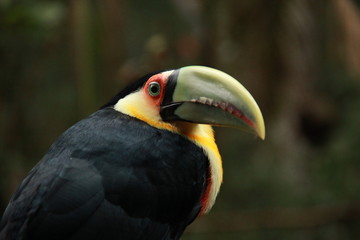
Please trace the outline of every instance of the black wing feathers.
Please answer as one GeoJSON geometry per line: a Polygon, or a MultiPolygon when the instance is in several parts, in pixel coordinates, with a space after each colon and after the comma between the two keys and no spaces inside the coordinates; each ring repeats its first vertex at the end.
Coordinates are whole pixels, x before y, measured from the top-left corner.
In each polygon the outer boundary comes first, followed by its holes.
{"type": "Polygon", "coordinates": [[[167,131],[154,128],[138,120],[117,112],[111,108],[104,108],[76,124],[65,132],[52,146],[41,162],[34,168],[19,188],[10,203],[3,217],[0,230],[0,239],[149,239],[178,239],[185,228],[199,212],[201,207],[200,199],[205,187],[207,177],[208,161],[201,149],[181,136],[167,131]]]}

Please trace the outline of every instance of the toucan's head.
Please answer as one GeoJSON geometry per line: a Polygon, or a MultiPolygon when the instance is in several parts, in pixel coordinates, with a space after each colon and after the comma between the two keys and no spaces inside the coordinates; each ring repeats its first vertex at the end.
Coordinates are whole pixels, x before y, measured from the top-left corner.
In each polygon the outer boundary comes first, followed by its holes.
{"type": "Polygon", "coordinates": [[[107,106],[113,105],[116,110],[137,118],[146,122],[153,126],[170,130],[179,126],[178,122],[186,122],[198,124],[206,124],[239,128],[248,131],[253,132],[261,138],[265,139],[265,130],[263,118],[260,110],[256,102],[250,94],[237,80],[225,73],[218,70],[207,67],[199,66],[189,66],[178,69],[162,72],[145,76],[137,82],[118,94],[107,106]]]}

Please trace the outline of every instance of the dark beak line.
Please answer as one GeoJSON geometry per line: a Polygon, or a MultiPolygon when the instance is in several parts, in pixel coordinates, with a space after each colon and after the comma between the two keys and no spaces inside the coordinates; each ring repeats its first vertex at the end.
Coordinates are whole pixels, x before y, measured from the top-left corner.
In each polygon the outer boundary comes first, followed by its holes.
{"type": "Polygon", "coordinates": [[[164,105],[160,106],[160,114],[162,118],[163,119],[167,121],[184,120],[175,114],[176,109],[184,103],[185,102],[174,102],[176,103],[171,103],[164,105]]]}

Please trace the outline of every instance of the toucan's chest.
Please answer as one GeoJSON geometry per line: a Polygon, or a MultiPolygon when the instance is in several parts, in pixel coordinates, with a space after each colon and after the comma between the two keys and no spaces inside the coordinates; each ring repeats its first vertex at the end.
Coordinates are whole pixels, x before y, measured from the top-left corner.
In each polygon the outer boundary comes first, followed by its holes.
{"type": "Polygon", "coordinates": [[[187,138],[177,133],[164,129],[158,129],[140,120],[126,115],[109,108],[101,110],[72,127],[59,139],[58,144],[65,141],[69,147],[76,146],[72,151],[71,158],[89,159],[101,175],[106,199],[112,203],[120,206],[131,215],[139,217],[149,217],[166,222],[196,217],[188,215],[197,215],[201,208],[201,200],[206,190],[210,173],[209,168],[209,160],[203,149],[187,138]],[[77,137],[73,138],[75,132],[77,137]]]}

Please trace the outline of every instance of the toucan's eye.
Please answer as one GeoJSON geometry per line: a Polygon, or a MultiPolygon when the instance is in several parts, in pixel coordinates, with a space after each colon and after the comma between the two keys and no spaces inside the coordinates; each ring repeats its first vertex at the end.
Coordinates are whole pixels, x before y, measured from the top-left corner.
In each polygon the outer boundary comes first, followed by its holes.
{"type": "Polygon", "coordinates": [[[161,91],[161,85],[157,82],[153,81],[155,82],[151,82],[148,86],[148,93],[152,96],[154,97],[159,95],[161,91]]]}

